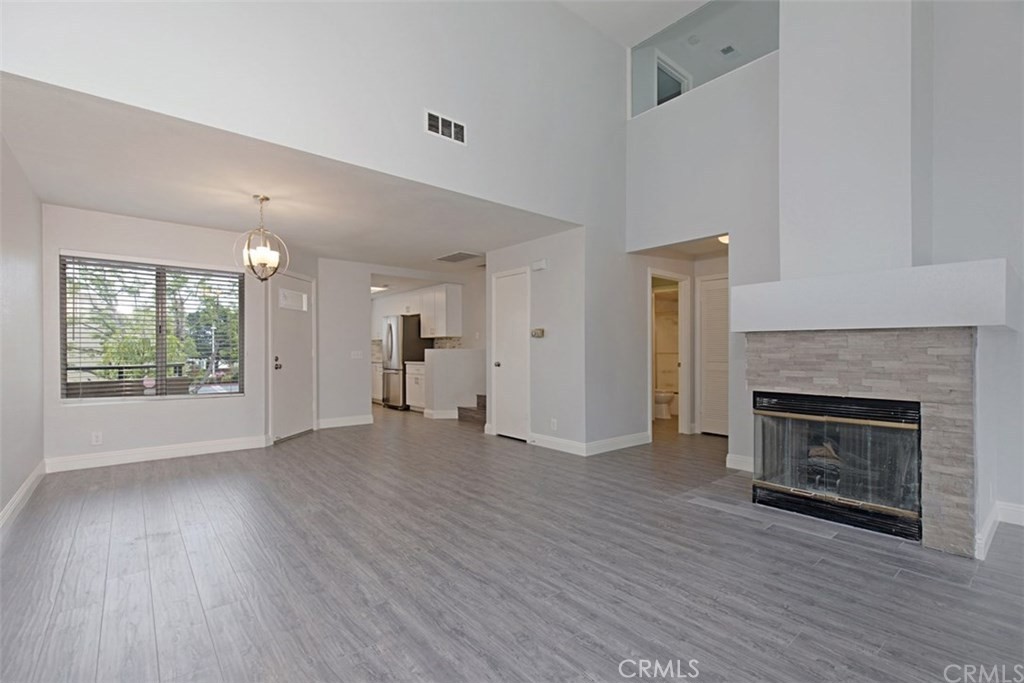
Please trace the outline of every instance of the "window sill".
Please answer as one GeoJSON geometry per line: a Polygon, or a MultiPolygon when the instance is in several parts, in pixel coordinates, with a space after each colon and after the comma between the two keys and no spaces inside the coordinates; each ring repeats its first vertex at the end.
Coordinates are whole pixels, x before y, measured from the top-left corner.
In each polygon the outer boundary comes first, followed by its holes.
{"type": "Polygon", "coordinates": [[[65,407],[76,407],[149,403],[158,403],[170,401],[189,401],[234,398],[243,398],[247,395],[243,392],[219,393],[180,395],[95,398],[60,398],[61,405],[65,407]]]}

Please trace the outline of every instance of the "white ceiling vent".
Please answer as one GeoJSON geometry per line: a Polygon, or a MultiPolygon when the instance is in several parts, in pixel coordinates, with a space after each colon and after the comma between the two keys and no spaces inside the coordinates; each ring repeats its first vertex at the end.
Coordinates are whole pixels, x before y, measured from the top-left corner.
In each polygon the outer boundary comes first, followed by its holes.
{"type": "Polygon", "coordinates": [[[451,263],[457,263],[468,260],[481,257],[484,254],[459,251],[437,258],[436,260],[451,263]]]}
{"type": "Polygon", "coordinates": [[[426,132],[430,134],[437,135],[461,144],[466,144],[466,132],[465,125],[435,112],[426,111],[426,132]]]}

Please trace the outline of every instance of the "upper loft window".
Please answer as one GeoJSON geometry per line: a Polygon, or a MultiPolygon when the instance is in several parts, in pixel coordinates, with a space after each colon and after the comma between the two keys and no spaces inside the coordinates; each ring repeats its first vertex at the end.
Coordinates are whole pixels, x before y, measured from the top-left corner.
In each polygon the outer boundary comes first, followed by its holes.
{"type": "Polygon", "coordinates": [[[206,270],[62,255],[60,261],[61,397],[78,399],[164,396],[237,395],[244,393],[244,281],[241,273],[206,270]]]}
{"type": "Polygon", "coordinates": [[[634,47],[631,54],[632,108],[633,116],[665,103],[685,93],[778,49],[779,45],[779,0],[712,0],[667,28],[634,47]]]}

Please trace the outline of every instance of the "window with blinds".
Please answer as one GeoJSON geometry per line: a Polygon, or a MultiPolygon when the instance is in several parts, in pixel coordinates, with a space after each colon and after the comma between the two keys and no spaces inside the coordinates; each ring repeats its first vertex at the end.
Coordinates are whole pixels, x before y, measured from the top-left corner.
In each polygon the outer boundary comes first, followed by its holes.
{"type": "Polygon", "coordinates": [[[63,398],[92,398],[166,396],[235,395],[244,393],[244,289],[243,274],[71,256],[60,256],[61,390],[63,398]]]}

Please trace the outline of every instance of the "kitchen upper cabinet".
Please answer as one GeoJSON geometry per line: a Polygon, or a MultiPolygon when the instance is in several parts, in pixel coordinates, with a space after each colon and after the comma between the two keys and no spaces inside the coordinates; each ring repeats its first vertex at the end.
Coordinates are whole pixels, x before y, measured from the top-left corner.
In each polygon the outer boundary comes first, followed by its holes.
{"type": "Polygon", "coordinates": [[[462,285],[456,284],[445,284],[420,291],[421,337],[426,338],[449,337],[457,337],[462,335],[462,285]]]}
{"type": "Polygon", "coordinates": [[[425,338],[446,337],[456,337],[462,335],[462,284],[446,284],[392,295],[373,297],[371,305],[371,339],[380,339],[382,335],[383,318],[388,316],[417,314],[421,315],[421,336],[425,338]]]}

